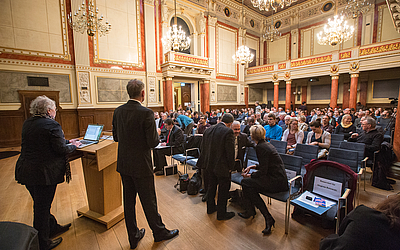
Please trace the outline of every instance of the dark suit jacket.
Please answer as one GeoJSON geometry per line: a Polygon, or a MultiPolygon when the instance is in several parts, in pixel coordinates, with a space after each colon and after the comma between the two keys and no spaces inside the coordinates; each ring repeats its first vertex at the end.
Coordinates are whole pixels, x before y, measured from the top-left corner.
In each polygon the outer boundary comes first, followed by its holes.
{"type": "Polygon", "coordinates": [[[154,119],[154,115],[153,111],[143,106],[138,101],[130,100],[127,103],[115,109],[113,119],[113,137],[115,141],[119,143],[118,146],[117,171],[122,174],[132,176],[136,178],[147,177],[153,175],[153,166],[151,156],[151,149],[158,145],[159,140],[154,119]]]}
{"type": "MultiPolygon", "coordinates": [[[[173,150],[173,154],[182,153],[183,151],[182,145],[184,142],[184,138],[183,131],[177,126],[175,124],[171,130],[171,133],[169,139],[169,143],[168,141],[167,146],[174,146],[173,150]]],[[[169,132],[168,129],[166,135],[165,133],[165,138],[163,138],[163,142],[167,142],[169,132]]]]}
{"type": "Polygon", "coordinates": [[[251,178],[255,179],[259,185],[265,188],[269,192],[282,192],[288,190],[288,182],[283,162],[278,153],[276,149],[269,142],[263,141],[259,141],[256,147],[256,152],[259,164],[255,168],[259,171],[251,173],[251,178]]]}
{"type": "Polygon", "coordinates": [[[230,177],[230,170],[234,169],[235,160],[234,158],[235,154],[234,149],[234,134],[232,129],[228,128],[225,124],[221,122],[216,125],[209,128],[204,131],[201,147],[201,154],[197,164],[198,167],[204,168],[212,172],[217,176],[222,177],[230,177]]]}
{"type": "Polygon", "coordinates": [[[18,182],[25,185],[54,185],[63,182],[66,169],[66,164],[67,154],[73,152],[77,147],[73,145],[67,145],[68,141],[64,137],[62,129],[60,125],[57,121],[48,118],[40,117],[31,117],[24,122],[22,132],[21,154],[17,162],[15,172],[15,177],[18,182]]]}
{"type": "Polygon", "coordinates": [[[245,167],[244,156],[246,151],[246,147],[254,147],[256,146],[254,142],[250,140],[249,139],[245,133],[240,132],[239,136],[238,137],[238,152],[237,159],[239,159],[240,160],[242,164],[242,168],[245,167]]]}

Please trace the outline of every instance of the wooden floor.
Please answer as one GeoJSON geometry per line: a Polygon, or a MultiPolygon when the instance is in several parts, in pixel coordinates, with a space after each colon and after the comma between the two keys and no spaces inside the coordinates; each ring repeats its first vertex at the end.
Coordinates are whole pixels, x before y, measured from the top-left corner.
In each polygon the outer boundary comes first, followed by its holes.
{"type": "MultiPolygon", "coordinates": [[[[158,209],[167,228],[180,230],[180,235],[174,239],[155,244],[139,201],[137,207],[138,226],[146,228],[146,234],[137,249],[141,250],[148,249],[186,249],[215,249],[219,250],[246,249],[318,249],[320,239],[334,232],[332,230],[324,229],[310,220],[306,219],[300,223],[290,218],[290,227],[288,236],[284,234],[284,203],[272,200],[272,205],[268,205],[269,210],[276,220],[275,228],[270,236],[263,236],[261,232],[265,226],[262,215],[258,211],[255,219],[246,220],[236,216],[230,220],[222,222],[216,220],[216,214],[206,215],[206,204],[202,202],[200,196],[190,196],[180,193],[173,187],[177,180],[177,176],[155,177],[158,202],[158,209]]],[[[107,231],[103,225],[86,218],[77,216],[76,210],[87,205],[87,201],[82,168],[80,160],[71,163],[73,178],[70,184],[63,183],[58,186],[52,208],[52,212],[61,224],[72,223],[71,229],[62,235],[64,241],[55,249],[60,250],[130,249],[124,219],[107,231]]],[[[16,183],[14,179],[14,167],[18,156],[0,160],[0,221],[13,221],[32,225],[33,214],[31,197],[25,187],[16,183]]],[[[388,195],[400,191],[399,180],[394,191],[384,191],[373,187],[367,182],[367,191],[361,191],[360,203],[370,206],[374,206],[388,195]]],[[[228,210],[236,212],[242,211],[234,204],[228,204],[228,210]]],[[[237,188],[233,184],[232,189],[237,188]]]]}

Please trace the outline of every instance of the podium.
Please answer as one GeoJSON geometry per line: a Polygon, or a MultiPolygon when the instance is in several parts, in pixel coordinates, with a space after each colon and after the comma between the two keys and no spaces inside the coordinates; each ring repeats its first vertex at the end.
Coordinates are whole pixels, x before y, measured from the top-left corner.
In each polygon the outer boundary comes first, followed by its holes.
{"type": "Polygon", "coordinates": [[[108,229],[120,221],[124,218],[124,212],[122,204],[122,187],[120,175],[116,170],[117,162],[117,151],[118,143],[110,140],[104,140],[96,144],[91,145],[78,150],[83,153],[82,162],[83,169],[88,201],[88,205],[77,210],[78,215],[81,215],[104,224],[108,229]]]}

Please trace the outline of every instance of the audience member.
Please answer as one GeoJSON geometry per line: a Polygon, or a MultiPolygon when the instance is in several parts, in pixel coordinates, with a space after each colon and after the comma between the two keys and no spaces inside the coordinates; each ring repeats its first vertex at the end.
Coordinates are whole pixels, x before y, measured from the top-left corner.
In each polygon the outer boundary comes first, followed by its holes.
{"type": "Polygon", "coordinates": [[[244,178],[241,183],[243,190],[243,196],[245,200],[244,204],[246,208],[245,212],[238,213],[239,216],[246,219],[256,215],[255,206],[259,209],[263,216],[266,224],[265,229],[261,232],[264,234],[271,234],[271,229],[275,224],[275,220],[269,212],[265,203],[260,196],[260,192],[269,192],[273,193],[287,191],[288,189],[288,182],[283,162],[275,148],[269,143],[264,140],[265,136],[265,131],[263,127],[259,125],[256,125],[251,128],[251,136],[253,141],[257,144],[256,148],[256,152],[259,164],[250,166],[245,169],[242,174],[244,178]],[[250,169],[256,169],[257,171],[251,173],[250,169]]]}
{"type": "Polygon", "coordinates": [[[189,118],[188,116],[184,115],[175,114],[175,121],[179,123],[179,125],[183,130],[184,128],[184,134],[188,135],[189,137],[192,133],[192,130],[194,126],[194,122],[193,119],[189,118]]]}
{"type": "Polygon", "coordinates": [[[282,131],[285,131],[288,127],[291,117],[290,115],[286,115],[284,119],[284,124],[280,125],[282,127],[282,131]]]}
{"type": "Polygon", "coordinates": [[[306,102],[304,101],[303,100],[302,105],[299,106],[298,109],[303,111],[307,110],[306,102]]]}
{"type": "Polygon", "coordinates": [[[254,118],[250,118],[247,120],[247,124],[243,130],[243,133],[247,134],[248,138],[250,135],[250,127],[254,125],[255,125],[255,121],[254,118]]]}
{"type": "Polygon", "coordinates": [[[182,130],[174,124],[172,119],[168,118],[165,122],[165,125],[168,132],[166,137],[161,144],[162,147],[154,148],[153,153],[153,158],[155,167],[154,171],[157,176],[164,175],[164,166],[167,166],[165,155],[171,155],[171,148],[166,146],[172,146],[172,154],[177,154],[183,152],[182,143],[184,142],[184,138],[182,130]]]}
{"type": "Polygon", "coordinates": [[[341,223],[338,234],[333,234],[320,241],[320,250],[351,250],[358,249],[362,250],[367,249],[376,250],[374,249],[398,250],[400,245],[400,194],[395,195],[391,195],[378,204],[375,209],[362,205],[358,206],[345,217],[341,223]]]}
{"type": "Polygon", "coordinates": [[[200,118],[199,123],[197,127],[196,134],[203,134],[205,130],[211,126],[210,124],[206,122],[206,119],[204,115],[201,115],[200,118]]]}
{"type": "Polygon", "coordinates": [[[322,128],[323,130],[328,132],[328,133],[332,134],[333,130],[334,129],[332,125],[329,124],[329,119],[328,115],[324,115],[322,119],[322,128]]]}
{"type": "Polygon", "coordinates": [[[307,138],[306,144],[312,145],[316,145],[319,147],[319,151],[318,158],[321,158],[325,156],[327,152],[327,149],[329,149],[331,142],[331,134],[327,132],[322,130],[321,125],[321,123],[319,119],[315,121],[310,123],[310,127],[312,131],[308,133],[307,138]]]}
{"type": "Polygon", "coordinates": [[[282,141],[286,141],[287,143],[287,148],[288,152],[289,152],[296,147],[297,144],[302,144],[304,136],[304,134],[302,130],[299,130],[298,125],[298,121],[295,119],[291,119],[288,126],[288,129],[285,130],[282,137],[282,141]]]}
{"type": "Polygon", "coordinates": [[[361,134],[355,133],[354,132],[348,140],[348,141],[353,142],[364,143],[365,145],[365,156],[370,158],[368,159],[373,159],[374,153],[376,151],[380,149],[380,146],[383,141],[383,137],[382,133],[378,132],[376,128],[376,122],[373,118],[369,117],[366,117],[361,123],[362,130],[361,134]]]}
{"type": "Polygon", "coordinates": [[[356,128],[352,122],[352,118],[351,118],[350,114],[345,114],[341,120],[341,121],[335,129],[335,134],[344,134],[344,139],[347,140],[351,135],[351,134],[356,132],[356,128]]]}
{"type": "Polygon", "coordinates": [[[232,114],[224,114],[220,123],[209,128],[204,132],[201,147],[201,153],[197,164],[200,168],[205,169],[206,177],[208,185],[207,192],[207,213],[210,214],[217,212],[217,220],[227,220],[232,218],[236,214],[233,212],[227,212],[227,202],[229,195],[229,191],[231,184],[230,175],[231,177],[231,172],[235,165],[235,152],[234,135],[233,131],[230,127],[234,120],[232,114]],[[218,198],[217,205],[215,205],[215,197],[218,186],[218,198]]]}
{"type": "Polygon", "coordinates": [[[300,130],[304,131],[308,131],[308,124],[306,122],[306,117],[303,115],[302,114],[299,118],[298,122],[298,126],[300,130]]]}
{"type": "Polygon", "coordinates": [[[255,144],[248,138],[247,134],[240,132],[240,124],[238,121],[234,121],[231,127],[234,133],[235,139],[235,170],[242,172],[242,170],[245,166],[244,158],[246,150],[246,148],[251,147],[255,147],[255,144]]]}
{"type": "Polygon", "coordinates": [[[354,125],[356,128],[357,129],[361,128],[361,118],[365,116],[365,112],[364,111],[360,111],[360,113],[359,111],[356,120],[355,118],[354,125]]]}
{"type": "Polygon", "coordinates": [[[268,114],[268,126],[267,124],[264,128],[266,132],[266,137],[264,138],[268,141],[271,139],[277,140],[281,140],[282,134],[282,128],[276,124],[276,118],[274,114],[273,113],[269,113],[271,114],[268,114]]]}
{"type": "Polygon", "coordinates": [[[262,109],[262,108],[257,100],[255,103],[255,111],[256,113],[260,113],[261,115],[262,109]]]}
{"type": "Polygon", "coordinates": [[[309,124],[314,116],[315,116],[315,110],[311,110],[310,115],[309,114],[306,118],[306,123],[309,124]]]}

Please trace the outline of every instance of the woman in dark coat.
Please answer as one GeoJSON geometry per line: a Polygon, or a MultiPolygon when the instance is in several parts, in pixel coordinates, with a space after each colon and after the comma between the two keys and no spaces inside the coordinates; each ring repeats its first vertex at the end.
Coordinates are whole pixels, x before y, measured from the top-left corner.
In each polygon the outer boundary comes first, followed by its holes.
{"type": "Polygon", "coordinates": [[[373,250],[377,249],[394,250],[400,249],[400,196],[398,193],[397,195],[393,195],[379,203],[375,209],[361,205],[356,208],[345,217],[341,223],[338,234],[334,234],[327,237],[320,242],[320,250],[328,250],[332,249],[339,250],[373,250]]]}
{"type": "Polygon", "coordinates": [[[66,141],[63,132],[59,123],[54,120],[56,115],[56,105],[54,101],[45,96],[38,96],[30,105],[30,112],[33,116],[24,122],[22,130],[22,135],[21,154],[16,164],[15,177],[18,182],[26,187],[32,197],[34,204],[34,220],[33,225],[38,231],[40,249],[45,250],[54,248],[63,241],[61,237],[54,240],[49,239],[68,230],[71,224],[60,226],[54,216],[50,214],[50,209],[56,190],[57,184],[64,182],[64,177],[67,168],[66,155],[74,151],[81,143],[76,140],[66,141]],[[66,144],[71,142],[71,146],[66,144]]]}
{"type": "Polygon", "coordinates": [[[344,140],[347,140],[349,137],[350,139],[351,134],[356,132],[356,128],[354,124],[352,122],[352,117],[349,115],[347,114],[343,116],[343,117],[340,124],[335,128],[335,130],[334,134],[344,134],[344,140]]]}
{"type": "Polygon", "coordinates": [[[242,213],[238,213],[238,215],[246,219],[256,215],[255,207],[257,207],[263,215],[266,223],[266,228],[261,232],[264,234],[271,234],[271,227],[275,225],[275,221],[269,212],[263,200],[260,196],[260,192],[268,192],[273,193],[287,191],[289,187],[287,178],[283,162],[275,148],[269,143],[264,140],[265,136],[265,129],[260,125],[255,125],[251,127],[250,132],[252,140],[257,144],[256,148],[256,152],[259,164],[247,167],[242,174],[244,178],[241,183],[243,188],[243,195],[248,208],[242,213]],[[251,168],[252,169],[258,170],[250,173],[251,168]]]}

